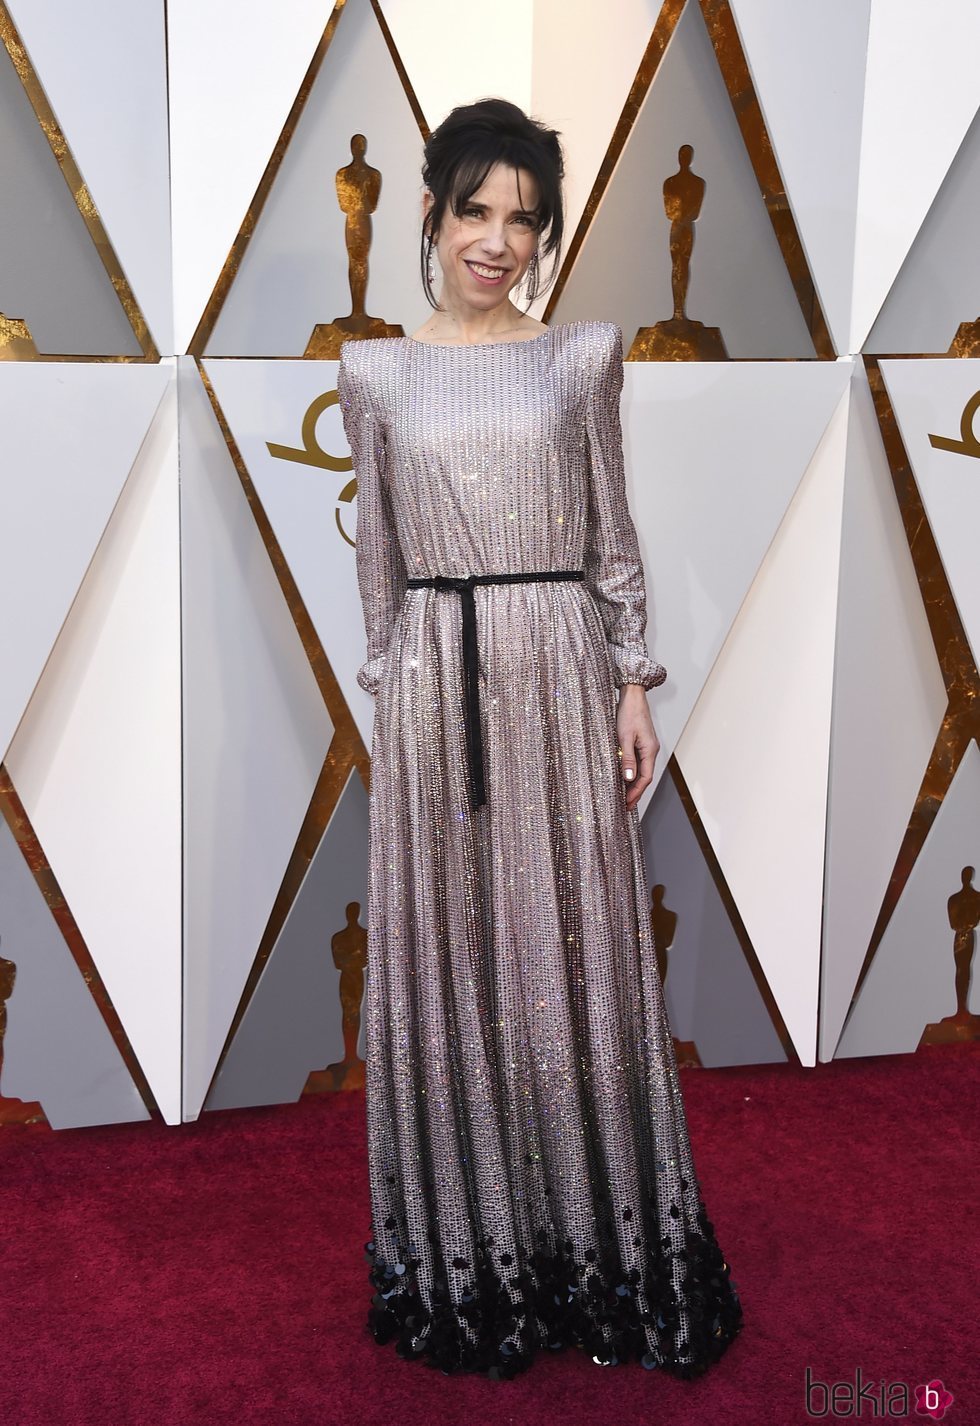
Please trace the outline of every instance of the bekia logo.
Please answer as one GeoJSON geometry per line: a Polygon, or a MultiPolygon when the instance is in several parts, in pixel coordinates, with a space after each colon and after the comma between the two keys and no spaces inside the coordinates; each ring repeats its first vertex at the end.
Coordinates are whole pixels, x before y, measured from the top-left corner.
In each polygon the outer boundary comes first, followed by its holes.
{"type": "Polygon", "coordinates": [[[915,1387],[915,1409],[918,1414],[928,1416],[935,1420],[941,1420],[954,1399],[952,1394],[945,1388],[941,1380],[935,1379],[929,1383],[915,1387]]]}
{"type": "Polygon", "coordinates": [[[916,1414],[938,1421],[943,1419],[955,1399],[938,1378],[914,1387],[911,1393],[906,1382],[877,1382],[873,1379],[864,1379],[859,1366],[854,1380],[829,1383],[814,1377],[807,1365],[805,1403],[807,1415],[816,1418],[905,1419],[912,1409],[913,1401],[916,1414]]]}

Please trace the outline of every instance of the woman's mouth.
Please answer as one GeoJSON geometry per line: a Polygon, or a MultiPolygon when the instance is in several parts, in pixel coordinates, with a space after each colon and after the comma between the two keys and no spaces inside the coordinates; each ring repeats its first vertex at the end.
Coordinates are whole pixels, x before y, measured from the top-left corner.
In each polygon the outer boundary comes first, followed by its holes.
{"type": "Polygon", "coordinates": [[[476,263],[468,260],[464,260],[475,278],[483,285],[498,285],[506,275],[507,269],[476,263]]]}

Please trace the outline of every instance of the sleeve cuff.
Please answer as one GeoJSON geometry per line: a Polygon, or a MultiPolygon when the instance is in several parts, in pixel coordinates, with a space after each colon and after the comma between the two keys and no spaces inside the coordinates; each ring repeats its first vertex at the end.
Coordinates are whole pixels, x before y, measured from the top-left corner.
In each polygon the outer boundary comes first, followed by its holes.
{"type": "Polygon", "coordinates": [[[357,682],[360,687],[369,694],[376,695],[383,675],[384,667],[384,655],[365,663],[357,672],[357,682]]]}
{"type": "Polygon", "coordinates": [[[663,684],[667,676],[667,671],[664,666],[641,654],[634,654],[624,651],[612,650],[612,659],[615,685],[620,688],[627,684],[637,684],[649,689],[663,684]]]}

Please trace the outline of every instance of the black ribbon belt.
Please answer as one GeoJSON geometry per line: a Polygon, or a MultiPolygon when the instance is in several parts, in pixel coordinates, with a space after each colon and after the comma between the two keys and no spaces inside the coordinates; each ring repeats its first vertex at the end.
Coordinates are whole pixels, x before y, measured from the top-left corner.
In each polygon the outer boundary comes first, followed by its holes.
{"type": "Polygon", "coordinates": [[[410,589],[426,588],[457,593],[461,600],[462,634],[462,660],[464,716],[472,805],[474,810],[485,804],[485,779],[479,687],[479,659],[474,588],[478,585],[502,585],[544,582],[579,581],[584,579],[584,571],[558,571],[473,575],[463,578],[438,576],[431,578],[409,578],[406,585],[410,589]]]}

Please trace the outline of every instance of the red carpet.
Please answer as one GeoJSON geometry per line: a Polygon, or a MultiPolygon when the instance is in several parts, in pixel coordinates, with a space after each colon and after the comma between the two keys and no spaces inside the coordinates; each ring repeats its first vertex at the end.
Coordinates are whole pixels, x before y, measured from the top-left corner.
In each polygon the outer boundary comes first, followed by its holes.
{"type": "Polygon", "coordinates": [[[956,1399],[943,1419],[951,1426],[980,1422],[976,1338],[976,1138],[980,1045],[923,1049],[917,1056],[844,1061],[806,1071],[788,1066],[681,1072],[696,1163],[709,1211],[745,1307],[745,1328],[720,1364],[690,1383],[631,1365],[601,1369],[575,1350],[543,1357],[514,1382],[445,1376],[375,1344],[363,1325],[369,1296],[363,1250],[369,1222],[361,1093],[341,1093],[284,1107],[213,1114],[179,1129],[147,1124],[54,1133],[43,1127],[5,1127],[0,1134],[3,1197],[0,1297],[0,1420],[7,1426],[397,1426],[556,1426],[628,1423],[650,1426],[805,1426],[807,1372],[826,1383],[870,1386],[880,1407],[876,1417],[869,1398],[822,1420],[930,1420],[914,1412],[889,1417],[881,1410],[882,1383],[941,1380],[956,1399]]]}

